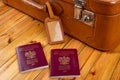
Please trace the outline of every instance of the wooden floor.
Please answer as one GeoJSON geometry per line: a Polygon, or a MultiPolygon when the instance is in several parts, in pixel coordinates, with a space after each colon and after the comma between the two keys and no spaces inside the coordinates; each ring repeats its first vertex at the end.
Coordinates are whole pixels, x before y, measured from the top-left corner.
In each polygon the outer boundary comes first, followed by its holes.
{"type": "Polygon", "coordinates": [[[1,2],[0,3],[0,80],[120,80],[120,53],[118,52],[102,52],[94,49],[71,37],[67,35],[65,35],[65,41],[63,44],[51,45],[48,44],[47,38],[45,30],[44,24],[22,13],[12,8],[5,5],[1,2]],[[60,48],[76,48],[78,51],[79,62],[81,77],[79,78],[65,78],[67,79],[57,78],[53,79],[49,78],[49,72],[50,74],[49,68],[45,69],[41,69],[34,71],[24,73],[20,73],[19,71],[18,64],[18,60],[17,60],[15,48],[20,45],[22,45],[27,44],[31,42],[34,41],[41,42],[42,45],[47,59],[48,63],[50,62],[50,53],[51,49],[60,48]]]}

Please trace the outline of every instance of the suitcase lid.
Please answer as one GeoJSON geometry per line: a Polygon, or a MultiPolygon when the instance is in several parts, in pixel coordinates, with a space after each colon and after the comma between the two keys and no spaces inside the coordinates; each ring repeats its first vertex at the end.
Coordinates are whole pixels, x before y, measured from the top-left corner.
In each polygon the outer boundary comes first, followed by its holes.
{"type": "Polygon", "coordinates": [[[120,0],[89,0],[89,5],[90,9],[96,13],[98,13],[108,15],[112,15],[119,14],[120,12],[120,0]]]}
{"type": "MultiPolygon", "coordinates": [[[[86,3],[85,7],[86,9],[91,11],[95,13],[106,15],[112,15],[119,14],[120,12],[120,0],[84,0],[86,3]]],[[[61,0],[72,4],[74,3],[73,0],[61,0]]]]}
{"type": "MultiPolygon", "coordinates": [[[[85,9],[86,9],[98,14],[108,15],[112,15],[119,14],[120,12],[120,0],[83,0],[86,2],[85,9]]],[[[74,1],[72,0],[50,0],[48,1],[53,1],[53,2],[57,1],[61,1],[69,3],[72,5],[74,5],[74,1]]],[[[42,2],[46,2],[46,0],[36,0],[34,1],[42,2]]]]}

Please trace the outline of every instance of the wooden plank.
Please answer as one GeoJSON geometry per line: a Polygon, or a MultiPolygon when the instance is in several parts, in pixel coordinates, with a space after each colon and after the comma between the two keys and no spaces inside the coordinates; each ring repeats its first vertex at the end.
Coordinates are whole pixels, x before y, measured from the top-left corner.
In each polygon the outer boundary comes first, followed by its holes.
{"type": "Polygon", "coordinates": [[[86,79],[89,80],[110,80],[111,78],[111,76],[120,58],[120,54],[115,54],[107,53],[103,53],[99,60],[98,61],[95,65],[90,71],[86,79]]]}
{"type": "Polygon", "coordinates": [[[35,22],[31,24],[32,25],[28,27],[30,27],[30,29],[26,31],[20,36],[18,37],[20,38],[18,38],[11,43],[6,47],[1,50],[0,53],[1,57],[0,55],[0,67],[6,63],[14,54],[15,56],[15,49],[18,45],[23,44],[27,42],[30,42],[31,40],[32,39],[42,31],[42,25],[41,27],[37,24],[41,24],[37,22],[39,21],[35,21],[35,22]]]}
{"type": "Polygon", "coordinates": [[[0,26],[1,27],[0,30],[0,35],[3,35],[4,34],[10,29],[14,26],[22,21],[24,21],[22,20],[26,18],[23,18],[25,15],[21,13],[18,13],[18,15],[16,15],[9,20],[5,22],[5,23],[0,26]]]}
{"type": "Polygon", "coordinates": [[[101,52],[96,50],[92,53],[92,54],[87,61],[86,63],[85,61],[85,64],[81,70],[80,73],[81,73],[81,77],[79,78],[74,79],[76,80],[81,80],[85,79],[90,70],[94,65],[101,55],[101,52]]]}
{"type": "Polygon", "coordinates": [[[111,78],[111,80],[120,80],[120,58],[116,68],[115,69],[111,78]]]}
{"type": "MultiPolygon", "coordinates": [[[[22,17],[17,18],[17,20],[13,21],[17,23],[14,23],[14,25],[12,25],[12,29],[10,28],[11,30],[9,30],[9,26],[7,26],[7,23],[5,24],[6,26],[2,28],[0,31],[3,32],[3,34],[1,33],[2,35],[0,36],[0,40],[1,42],[0,43],[1,46],[0,46],[0,49],[4,48],[6,46],[11,43],[17,37],[24,31],[27,30],[29,27],[26,26],[28,26],[31,25],[31,22],[32,22],[32,18],[29,17],[27,16],[24,16],[22,15],[22,17]],[[4,41],[1,40],[4,39],[4,41]],[[16,30],[16,29],[18,29],[16,30]],[[7,27],[8,27],[8,28],[7,27]],[[9,30],[9,31],[8,30],[9,30]],[[6,32],[7,31],[7,32],[6,32]]],[[[17,17],[21,15],[18,15],[17,17]]],[[[10,21],[10,23],[13,23],[10,21]]],[[[9,24],[9,23],[8,23],[9,24]]]]}
{"type": "Polygon", "coordinates": [[[6,71],[9,66],[15,61],[16,57],[17,56],[13,56],[7,63],[0,68],[0,74],[1,76],[4,72],[5,71],[6,71]]]}
{"type": "Polygon", "coordinates": [[[48,78],[45,80],[59,80],[61,79],[55,78],[48,78]]]}
{"type": "Polygon", "coordinates": [[[78,53],[78,56],[81,51],[86,45],[81,42],[80,41],[73,38],[72,39],[68,44],[65,44],[67,45],[63,48],[73,48],[77,49],[78,53]]]}
{"type": "Polygon", "coordinates": [[[45,80],[59,80],[61,79],[55,78],[48,78],[45,80]]]}
{"type": "Polygon", "coordinates": [[[0,25],[1,25],[13,17],[19,13],[20,12],[14,9],[12,9],[10,10],[6,13],[0,16],[0,25]]]}
{"type": "Polygon", "coordinates": [[[2,79],[7,80],[11,80],[13,76],[14,77],[18,71],[18,68],[17,61],[13,61],[16,59],[16,56],[13,57],[4,65],[0,68],[0,80],[4,80],[2,79]],[[7,75],[7,76],[6,77],[6,75],[7,75]]]}
{"type": "MultiPolygon", "coordinates": [[[[49,68],[45,68],[47,69],[42,70],[40,74],[39,72],[39,76],[38,74],[37,78],[34,79],[35,80],[46,80],[49,76],[49,68]]],[[[32,79],[30,75],[28,79],[24,79],[27,80],[33,80],[33,79],[33,78],[32,79]]],[[[35,76],[37,75],[33,75],[35,76]]]]}
{"type": "MultiPolygon", "coordinates": [[[[48,41],[46,32],[45,27],[43,27],[43,31],[34,39],[31,41],[36,42],[40,42],[42,44],[43,48],[48,45],[48,41]]],[[[40,25],[43,26],[44,26],[44,24],[40,25]]]]}
{"type": "Polygon", "coordinates": [[[7,80],[11,80],[11,78],[15,76],[18,69],[17,65],[18,66],[17,64],[16,66],[17,62],[16,60],[14,63],[13,61],[13,65],[12,63],[9,68],[5,69],[7,70],[3,72],[1,76],[0,74],[0,80],[4,80],[2,79],[7,80]],[[6,75],[7,73],[7,77],[6,75]],[[13,69],[13,67],[14,67],[14,68],[13,69]]]}
{"type": "Polygon", "coordinates": [[[13,9],[11,7],[4,5],[2,6],[0,6],[0,15],[2,15],[11,9],[13,9]]]}
{"type": "MultiPolygon", "coordinates": [[[[0,26],[0,49],[1,49],[8,44],[8,41],[9,41],[9,35],[7,35],[5,34],[6,31],[9,30],[9,28],[12,28],[10,27],[10,23],[12,25],[16,24],[14,22],[17,21],[20,18],[22,17],[20,15],[15,16],[15,17],[5,23],[6,23],[0,26]],[[3,41],[4,38],[4,41],[3,41]],[[15,19],[13,20],[13,19],[15,19]],[[16,20],[14,21],[14,20],[16,20]],[[19,16],[19,17],[18,16],[19,16]],[[11,20],[12,20],[12,21],[11,20]],[[13,22],[12,21],[13,21],[13,22]]],[[[22,16],[23,16],[23,15],[22,16]]]]}
{"type": "Polygon", "coordinates": [[[24,32],[28,30],[30,27],[25,27],[27,26],[31,26],[31,23],[34,23],[34,21],[31,17],[25,16],[19,20],[22,22],[20,22],[16,25],[10,30],[5,33],[10,36],[10,43],[16,39],[18,37],[24,32]]]}
{"type": "Polygon", "coordinates": [[[3,48],[8,45],[9,40],[9,36],[7,35],[4,35],[0,36],[0,50],[3,48]]]}
{"type": "Polygon", "coordinates": [[[80,53],[78,57],[80,57],[77,59],[79,59],[79,63],[80,69],[80,71],[88,60],[91,55],[93,54],[94,50],[94,49],[88,46],[86,46],[80,53]]]}

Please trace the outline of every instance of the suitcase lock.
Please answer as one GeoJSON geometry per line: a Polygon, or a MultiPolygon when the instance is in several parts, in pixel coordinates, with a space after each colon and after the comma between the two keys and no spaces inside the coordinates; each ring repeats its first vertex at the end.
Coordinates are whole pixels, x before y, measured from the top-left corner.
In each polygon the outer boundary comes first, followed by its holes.
{"type": "Polygon", "coordinates": [[[86,4],[85,0],[74,0],[74,18],[77,20],[79,20],[84,23],[92,27],[93,27],[94,19],[94,13],[85,9],[84,7],[86,4]]]}

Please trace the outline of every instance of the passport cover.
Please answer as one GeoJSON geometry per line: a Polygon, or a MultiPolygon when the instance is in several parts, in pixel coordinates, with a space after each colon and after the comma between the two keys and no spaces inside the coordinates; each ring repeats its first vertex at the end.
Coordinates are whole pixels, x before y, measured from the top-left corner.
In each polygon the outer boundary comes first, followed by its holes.
{"type": "Polygon", "coordinates": [[[37,69],[42,68],[48,67],[48,64],[46,59],[44,53],[43,49],[40,43],[33,43],[35,44],[30,44],[19,46],[16,48],[17,55],[18,59],[19,67],[20,72],[25,72],[37,69]]]}
{"type": "Polygon", "coordinates": [[[62,77],[80,77],[80,72],[79,68],[78,59],[77,50],[75,49],[55,49],[51,50],[51,62],[50,73],[50,77],[52,78],[54,78],[59,77],[57,78],[62,77]]]}

